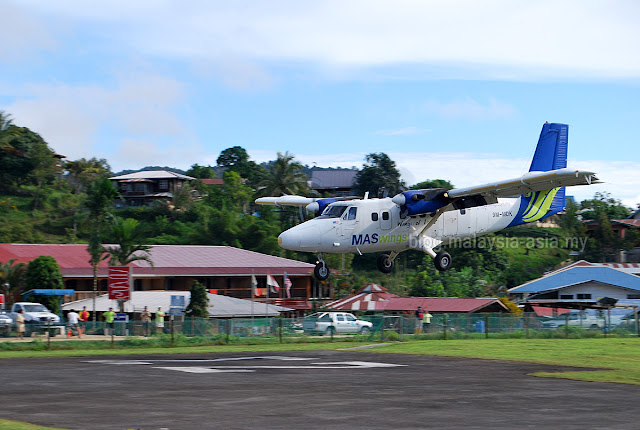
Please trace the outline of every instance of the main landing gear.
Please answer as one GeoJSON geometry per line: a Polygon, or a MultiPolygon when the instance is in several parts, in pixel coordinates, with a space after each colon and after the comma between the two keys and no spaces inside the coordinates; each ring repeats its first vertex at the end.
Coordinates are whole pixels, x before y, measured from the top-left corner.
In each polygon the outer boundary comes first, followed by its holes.
{"type": "Polygon", "coordinates": [[[449,253],[445,251],[441,251],[436,254],[434,261],[435,268],[442,272],[446,271],[450,269],[452,264],[452,259],[449,253]]]}
{"type": "Polygon", "coordinates": [[[385,273],[390,273],[393,269],[394,265],[394,261],[398,253],[394,251],[389,254],[383,254],[378,257],[377,262],[377,267],[380,272],[385,273]]]}

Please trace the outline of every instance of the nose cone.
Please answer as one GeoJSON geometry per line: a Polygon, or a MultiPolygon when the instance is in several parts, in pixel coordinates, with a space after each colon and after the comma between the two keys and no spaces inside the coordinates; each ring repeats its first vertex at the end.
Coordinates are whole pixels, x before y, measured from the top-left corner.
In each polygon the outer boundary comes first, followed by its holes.
{"type": "Polygon", "coordinates": [[[315,251],[320,243],[322,235],[318,223],[313,220],[294,227],[280,234],[278,238],[279,245],[284,249],[300,251],[315,251]]]}
{"type": "Polygon", "coordinates": [[[300,239],[299,234],[295,233],[294,228],[281,233],[278,237],[278,243],[282,248],[290,250],[298,250],[300,247],[300,239]]]}

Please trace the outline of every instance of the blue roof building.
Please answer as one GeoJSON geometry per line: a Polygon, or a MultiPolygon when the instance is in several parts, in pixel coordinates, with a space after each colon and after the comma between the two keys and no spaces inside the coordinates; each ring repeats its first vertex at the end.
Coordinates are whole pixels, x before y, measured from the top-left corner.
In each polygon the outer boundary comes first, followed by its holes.
{"type": "Polygon", "coordinates": [[[637,305],[640,301],[640,277],[620,270],[603,265],[589,263],[584,260],[546,275],[540,278],[510,289],[509,293],[519,302],[536,301],[575,302],[594,303],[603,297],[617,299],[619,305],[637,305]]]}

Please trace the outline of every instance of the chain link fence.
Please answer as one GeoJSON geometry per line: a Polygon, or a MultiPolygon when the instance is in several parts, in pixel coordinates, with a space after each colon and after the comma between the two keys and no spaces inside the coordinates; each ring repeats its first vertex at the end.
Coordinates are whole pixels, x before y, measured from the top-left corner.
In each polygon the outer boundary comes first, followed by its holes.
{"type": "MultiPolygon", "coordinates": [[[[639,331],[637,314],[611,315],[604,310],[593,314],[581,313],[568,313],[555,318],[544,318],[532,313],[502,314],[479,313],[475,314],[433,314],[430,324],[419,324],[414,317],[403,315],[364,315],[357,318],[373,323],[371,328],[354,333],[347,333],[336,326],[321,332],[304,330],[304,318],[263,317],[223,319],[180,317],[168,318],[162,327],[157,327],[154,321],[147,323],[140,321],[117,321],[110,325],[102,321],[86,323],[81,327],[84,335],[144,338],[165,335],[193,338],[214,338],[221,342],[229,342],[249,338],[271,338],[281,342],[300,341],[305,338],[326,339],[337,337],[357,336],[361,339],[376,340],[401,340],[405,337],[428,339],[493,338],[508,337],[522,338],[563,337],[639,336],[639,331]]],[[[54,325],[29,325],[24,336],[74,337],[78,334],[63,318],[62,323],[54,325]]]]}

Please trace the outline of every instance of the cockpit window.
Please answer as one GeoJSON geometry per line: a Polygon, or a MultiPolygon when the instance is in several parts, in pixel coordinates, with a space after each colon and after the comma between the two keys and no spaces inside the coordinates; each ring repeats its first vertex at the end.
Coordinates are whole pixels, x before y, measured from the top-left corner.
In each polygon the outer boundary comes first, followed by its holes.
{"type": "Polygon", "coordinates": [[[344,215],[343,219],[344,218],[346,220],[354,220],[356,219],[357,207],[350,207],[348,213],[344,215]]]}
{"type": "Polygon", "coordinates": [[[319,218],[337,218],[341,217],[344,212],[347,208],[349,206],[343,205],[333,205],[333,204],[326,207],[322,214],[319,218]]]}

